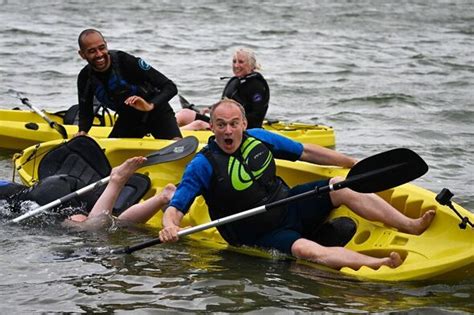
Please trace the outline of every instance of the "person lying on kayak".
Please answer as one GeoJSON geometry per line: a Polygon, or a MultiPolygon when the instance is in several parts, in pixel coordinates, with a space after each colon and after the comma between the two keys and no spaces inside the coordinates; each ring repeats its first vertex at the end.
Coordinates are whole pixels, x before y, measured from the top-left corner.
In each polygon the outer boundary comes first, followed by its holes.
{"type": "Polygon", "coordinates": [[[88,63],[80,72],[77,80],[79,104],[79,131],[76,135],[85,135],[90,129],[94,120],[93,105],[94,96],[100,103],[120,114],[109,136],[111,138],[127,137],[132,138],[141,138],[150,132],[155,138],[164,139],[173,139],[182,138],[173,110],[168,101],[177,94],[177,88],[173,82],[142,59],[121,51],[109,51],[104,36],[96,29],[86,29],[80,33],[78,40],[79,48],[79,55],[88,63]]]}
{"type": "Polygon", "coordinates": [[[172,183],[165,186],[161,193],[150,198],[145,201],[133,205],[120,214],[117,218],[112,216],[112,209],[122,189],[127,181],[138,168],[146,161],[146,157],[134,157],[127,160],[119,166],[113,168],[110,176],[110,180],[105,189],[87,216],[83,214],[76,214],[69,217],[63,221],[62,226],[77,230],[96,230],[105,229],[113,225],[122,226],[145,223],[155,214],[161,209],[166,207],[177,188],[172,183]]]}
{"type": "MultiPolygon", "coordinates": [[[[255,53],[251,50],[247,48],[239,48],[234,51],[232,62],[232,70],[234,75],[227,83],[223,91],[222,97],[233,99],[243,105],[246,113],[248,128],[261,128],[267,111],[270,97],[270,90],[267,82],[260,72],[258,72],[261,66],[257,63],[255,53]]],[[[176,118],[179,126],[185,129],[191,130],[210,129],[209,123],[210,119],[205,114],[209,112],[208,107],[199,113],[192,109],[183,109],[176,113],[176,118]]]]}
{"type": "MultiPolygon", "coordinates": [[[[208,145],[199,152],[187,166],[179,185],[163,217],[163,228],[158,235],[162,242],[177,242],[180,223],[196,196],[202,194],[208,206],[210,215],[213,220],[275,201],[343,180],[339,178],[307,183],[290,188],[276,175],[275,159],[300,160],[312,163],[345,167],[351,167],[356,163],[355,159],[326,148],[309,144],[302,144],[262,129],[250,129],[246,131],[247,123],[243,107],[233,100],[223,99],[211,107],[211,129],[215,135],[209,139],[208,145]]],[[[413,219],[405,216],[375,194],[362,194],[347,188],[289,204],[280,208],[220,226],[218,230],[226,241],[232,245],[243,245],[277,249],[282,252],[337,269],[347,266],[356,269],[366,266],[376,269],[383,265],[395,268],[402,263],[401,256],[396,251],[383,258],[369,256],[341,247],[326,247],[306,238],[305,235],[325,220],[331,210],[343,204],[362,217],[389,225],[407,233],[419,235],[425,231],[431,223],[435,215],[435,210],[428,210],[421,218],[413,219]]]]}
{"type": "MultiPolygon", "coordinates": [[[[140,203],[134,204],[122,212],[116,217],[112,216],[112,211],[121,191],[129,179],[140,166],[146,161],[146,157],[134,157],[127,160],[119,166],[113,168],[110,175],[110,179],[105,189],[95,203],[90,211],[87,215],[81,213],[70,215],[71,210],[84,211],[78,207],[74,207],[65,211],[61,209],[51,215],[61,218],[63,226],[77,230],[96,230],[105,229],[112,226],[126,226],[136,224],[146,223],[156,212],[165,207],[169,202],[176,189],[173,184],[169,184],[158,194],[140,203]],[[68,215],[64,220],[64,214],[68,215]]],[[[10,203],[20,202],[26,200],[37,201],[34,199],[44,200],[43,194],[49,189],[54,189],[58,185],[67,185],[60,177],[57,181],[44,181],[46,187],[41,186],[41,182],[33,187],[29,188],[22,185],[0,181],[0,199],[5,199],[10,203]]]]}

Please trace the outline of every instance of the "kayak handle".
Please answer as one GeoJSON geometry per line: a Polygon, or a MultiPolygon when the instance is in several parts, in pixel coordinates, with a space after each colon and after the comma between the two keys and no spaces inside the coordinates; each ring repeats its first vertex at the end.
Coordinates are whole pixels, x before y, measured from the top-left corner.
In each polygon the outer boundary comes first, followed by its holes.
{"type": "Polygon", "coordinates": [[[471,227],[474,227],[473,223],[471,222],[467,216],[464,217],[456,210],[451,201],[452,196],[453,198],[453,193],[448,189],[447,188],[443,188],[439,194],[435,197],[436,201],[442,205],[447,205],[450,209],[454,211],[459,218],[461,219],[461,224],[460,222],[459,227],[462,229],[466,229],[468,223],[471,227]]]}

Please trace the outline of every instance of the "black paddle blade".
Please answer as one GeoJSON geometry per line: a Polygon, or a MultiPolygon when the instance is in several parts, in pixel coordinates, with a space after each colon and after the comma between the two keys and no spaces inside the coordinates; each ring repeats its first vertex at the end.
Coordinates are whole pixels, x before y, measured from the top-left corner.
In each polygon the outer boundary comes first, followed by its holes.
{"type": "Polygon", "coordinates": [[[51,123],[51,127],[55,129],[63,138],[64,139],[68,139],[68,135],[66,130],[65,127],[52,121],[51,123]]]}
{"type": "Polygon", "coordinates": [[[186,108],[188,109],[192,109],[193,106],[195,106],[185,99],[182,95],[178,94],[180,104],[182,108],[186,109],[186,108]]]}
{"type": "Polygon", "coordinates": [[[344,187],[348,187],[358,192],[367,193],[377,192],[398,186],[413,180],[425,174],[428,170],[428,166],[422,158],[417,154],[409,149],[403,148],[399,148],[377,154],[362,160],[355,165],[349,172],[345,181],[341,182],[341,187],[335,187],[336,189],[344,187]]]}
{"type": "Polygon", "coordinates": [[[199,142],[197,138],[193,136],[188,136],[169,145],[147,156],[147,160],[142,167],[156,164],[178,160],[188,156],[196,151],[197,147],[198,149],[199,142]]]}

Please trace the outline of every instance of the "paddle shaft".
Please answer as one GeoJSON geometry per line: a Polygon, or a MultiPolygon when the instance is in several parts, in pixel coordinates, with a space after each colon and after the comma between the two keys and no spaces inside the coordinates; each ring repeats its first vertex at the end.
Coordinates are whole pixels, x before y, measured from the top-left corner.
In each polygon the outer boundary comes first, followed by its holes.
{"type": "MultiPolygon", "coordinates": [[[[252,216],[271,210],[278,207],[286,205],[292,202],[306,199],[318,194],[327,193],[331,191],[343,188],[350,184],[349,180],[341,182],[334,185],[329,185],[321,187],[317,187],[313,190],[286,198],[264,205],[257,207],[231,215],[221,218],[193,227],[182,230],[177,233],[179,237],[190,235],[210,228],[216,227],[252,216]]],[[[113,250],[110,252],[114,254],[121,253],[129,254],[141,249],[143,249],[155,245],[162,244],[161,240],[158,238],[118,250],[113,250]]]]}
{"type": "MultiPolygon", "coordinates": [[[[252,216],[271,210],[278,207],[283,206],[295,201],[303,200],[318,194],[327,193],[331,191],[343,188],[347,186],[345,182],[340,182],[336,185],[329,185],[321,187],[317,187],[313,190],[286,198],[264,205],[257,207],[231,215],[221,218],[193,227],[182,230],[176,234],[180,237],[189,235],[211,228],[216,227],[252,216]]],[[[157,238],[136,245],[117,250],[112,250],[111,253],[116,254],[121,253],[130,254],[138,250],[163,243],[157,238]]]]}
{"type": "MultiPolygon", "coordinates": [[[[147,161],[138,167],[140,168],[156,164],[178,160],[187,156],[194,152],[198,146],[198,140],[192,136],[188,136],[169,145],[147,156],[147,161]]],[[[111,176],[108,176],[96,182],[84,187],[61,198],[55,200],[36,209],[34,209],[10,221],[16,223],[17,223],[29,217],[59,205],[64,202],[81,195],[105,184],[109,182],[111,176]]]]}
{"type": "Polygon", "coordinates": [[[96,188],[98,188],[105,184],[109,182],[111,176],[108,176],[94,183],[88,185],[76,191],[70,193],[65,196],[55,200],[49,203],[39,207],[24,214],[12,220],[12,222],[17,223],[25,219],[47,210],[52,208],[72,199],[90,191],[96,188]]]}
{"type": "Polygon", "coordinates": [[[23,104],[27,105],[30,108],[43,118],[49,125],[52,128],[58,131],[64,139],[68,139],[67,132],[63,126],[58,124],[50,119],[43,111],[35,106],[30,102],[29,102],[28,98],[22,97],[20,96],[19,98],[23,104]]]}
{"type": "Polygon", "coordinates": [[[43,111],[38,108],[31,103],[29,102],[28,98],[20,98],[21,102],[29,107],[33,110],[45,120],[46,120],[51,127],[53,127],[54,122],[48,117],[46,115],[43,111]]]}
{"type": "MultiPolygon", "coordinates": [[[[329,192],[332,188],[330,184],[329,186],[317,187],[313,190],[283,199],[267,204],[221,218],[193,227],[182,230],[177,233],[179,237],[190,235],[210,228],[216,227],[252,216],[262,213],[287,204],[297,200],[302,200],[310,197],[316,194],[329,192]]],[[[136,245],[117,250],[113,250],[110,252],[114,254],[121,253],[130,254],[138,250],[163,243],[157,238],[136,245]]]]}
{"type": "MultiPolygon", "coordinates": [[[[318,194],[327,193],[347,187],[359,192],[376,192],[396,186],[414,179],[427,172],[427,165],[417,154],[410,150],[406,149],[395,149],[368,158],[358,163],[350,170],[346,180],[320,187],[317,187],[313,190],[282,199],[274,202],[241,212],[190,228],[185,229],[178,232],[178,236],[184,236],[252,216],[287,204],[298,200],[302,200],[318,194]]],[[[111,253],[124,253],[129,254],[135,251],[161,243],[160,239],[158,238],[146,242],[116,250],[111,250],[111,253]]]]}

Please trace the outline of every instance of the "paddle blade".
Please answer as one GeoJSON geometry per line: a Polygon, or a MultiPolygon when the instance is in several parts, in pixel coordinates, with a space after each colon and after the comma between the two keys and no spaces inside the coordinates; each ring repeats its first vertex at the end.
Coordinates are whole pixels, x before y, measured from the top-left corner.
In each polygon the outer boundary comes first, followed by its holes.
{"type": "Polygon", "coordinates": [[[364,193],[378,192],[395,187],[413,180],[425,174],[428,170],[428,166],[422,158],[417,154],[409,149],[403,148],[399,148],[383,152],[360,161],[350,170],[345,181],[344,187],[348,187],[356,191],[364,193]]]}
{"type": "Polygon", "coordinates": [[[61,135],[63,139],[68,139],[68,135],[66,130],[64,126],[61,125],[56,123],[57,122],[51,122],[51,127],[52,127],[61,135]]]}
{"type": "Polygon", "coordinates": [[[179,100],[181,107],[185,109],[188,108],[188,109],[192,109],[193,105],[194,104],[189,103],[189,101],[185,99],[182,95],[178,94],[179,100]]]}
{"type": "Polygon", "coordinates": [[[147,156],[147,160],[142,167],[151,165],[173,161],[181,159],[188,156],[196,151],[197,147],[198,149],[199,142],[197,138],[193,136],[188,136],[169,145],[163,148],[158,151],[147,156]]]}

